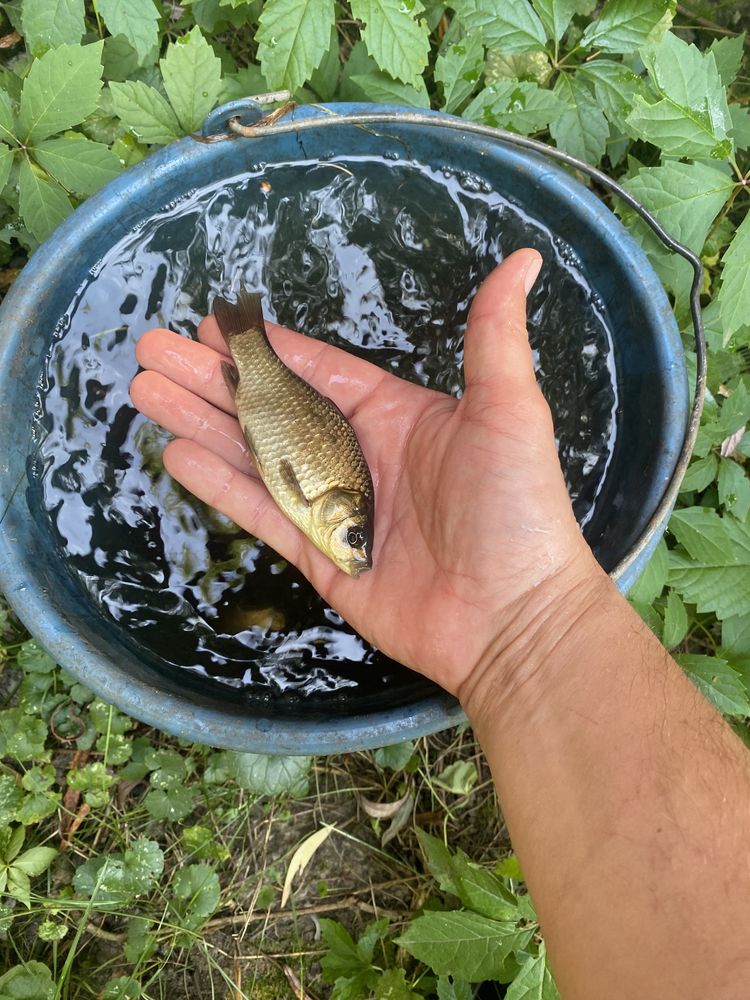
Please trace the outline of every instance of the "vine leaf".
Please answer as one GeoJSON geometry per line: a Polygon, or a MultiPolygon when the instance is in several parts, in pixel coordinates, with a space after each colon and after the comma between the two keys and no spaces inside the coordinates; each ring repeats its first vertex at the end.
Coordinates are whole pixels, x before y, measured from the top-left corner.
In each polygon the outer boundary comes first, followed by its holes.
{"type": "Polygon", "coordinates": [[[383,70],[396,79],[415,87],[423,85],[421,74],[426,66],[429,52],[429,31],[427,23],[415,18],[425,10],[419,0],[351,0],[352,15],[364,23],[362,35],[369,53],[383,70]]]}
{"type": "Polygon", "coordinates": [[[271,88],[288,88],[293,94],[305,83],[320,64],[328,49],[335,12],[333,0],[268,0],[263,7],[256,36],[258,44],[258,56],[265,79],[271,88]]]}
{"type": "Polygon", "coordinates": [[[62,45],[45,53],[42,57],[34,61],[24,82],[20,104],[20,133],[27,142],[34,143],[79,124],[96,109],[102,84],[102,41],[89,45],[62,45]]]}
{"type": "Polygon", "coordinates": [[[170,45],[165,56],[160,62],[164,85],[168,98],[184,132],[189,133],[197,130],[210,110],[214,107],[221,89],[221,63],[197,26],[170,45]]]}
{"type": "Polygon", "coordinates": [[[599,50],[612,53],[631,53],[649,42],[657,42],[669,30],[676,8],[675,0],[610,0],[603,8],[598,18],[589,24],[582,37],[580,45],[584,48],[595,47],[599,50]]]}
{"type": "Polygon", "coordinates": [[[138,55],[142,61],[159,42],[158,23],[160,14],[152,0],[98,0],[97,8],[112,36],[123,36],[138,55]]]}

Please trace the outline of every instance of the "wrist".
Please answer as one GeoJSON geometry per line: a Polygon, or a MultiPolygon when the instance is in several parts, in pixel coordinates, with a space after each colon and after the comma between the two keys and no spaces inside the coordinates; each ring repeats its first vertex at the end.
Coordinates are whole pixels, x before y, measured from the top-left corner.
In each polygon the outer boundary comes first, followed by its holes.
{"type": "Polygon", "coordinates": [[[459,699],[472,725],[480,728],[487,717],[495,725],[523,705],[532,708],[544,697],[545,691],[570,660],[575,658],[595,640],[599,627],[597,623],[613,604],[622,605],[623,598],[587,549],[504,611],[502,627],[489,644],[458,692],[459,699]]]}

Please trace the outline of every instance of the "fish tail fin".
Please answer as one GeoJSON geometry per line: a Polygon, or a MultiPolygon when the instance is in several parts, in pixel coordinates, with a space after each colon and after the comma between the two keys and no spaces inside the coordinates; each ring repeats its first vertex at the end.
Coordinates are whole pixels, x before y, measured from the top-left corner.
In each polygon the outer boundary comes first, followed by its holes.
{"type": "Polygon", "coordinates": [[[252,331],[259,331],[265,335],[265,328],[263,316],[261,294],[250,292],[243,285],[234,304],[219,296],[214,299],[212,310],[224,339],[228,345],[231,338],[252,331]]]}

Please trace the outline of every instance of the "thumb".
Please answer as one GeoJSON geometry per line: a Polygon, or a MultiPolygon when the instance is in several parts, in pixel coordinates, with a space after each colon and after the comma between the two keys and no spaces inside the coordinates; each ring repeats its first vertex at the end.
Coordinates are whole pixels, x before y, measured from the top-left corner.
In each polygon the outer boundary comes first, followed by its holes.
{"type": "Polygon", "coordinates": [[[526,328],[526,298],[539,274],[543,261],[539,253],[530,249],[523,249],[515,252],[505,259],[484,281],[476,294],[469,313],[464,348],[464,372],[466,388],[482,385],[494,390],[503,381],[511,380],[535,384],[533,361],[526,328]]]}

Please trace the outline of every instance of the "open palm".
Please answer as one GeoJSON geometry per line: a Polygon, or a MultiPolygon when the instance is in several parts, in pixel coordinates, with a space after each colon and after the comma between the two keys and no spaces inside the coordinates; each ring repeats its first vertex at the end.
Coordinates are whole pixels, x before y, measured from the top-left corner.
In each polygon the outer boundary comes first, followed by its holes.
{"type": "Polygon", "coordinates": [[[549,410],[536,386],[525,329],[525,275],[536,273],[538,254],[519,250],[491,274],[477,294],[470,314],[465,347],[465,391],[461,400],[410,384],[330,345],[269,325],[270,341],[284,362],[340,407],[354,427],[371,470],[375,489],[375,535],[372,570],[355,580],[338,570],[278,509],[254,470],[219,367],[227,352],[212,316],[201,323],[198,344],[165,330],[150,331],[139,342],[136,355],[144,370],[132,383],[133,404],[176,436],[163,453],[166,469],[191,492],[261,538],[300,569],[316,589],[359,632],[388,655],[432,678],[453,693],[514,624],[527,596],[544,583],[591,559],[576,525],[559,466],[549,410]]]}

